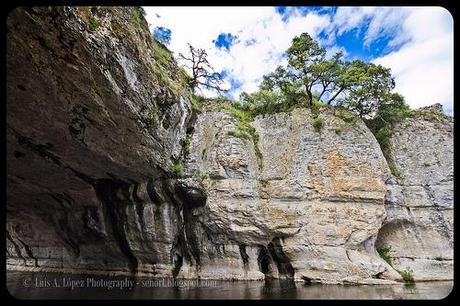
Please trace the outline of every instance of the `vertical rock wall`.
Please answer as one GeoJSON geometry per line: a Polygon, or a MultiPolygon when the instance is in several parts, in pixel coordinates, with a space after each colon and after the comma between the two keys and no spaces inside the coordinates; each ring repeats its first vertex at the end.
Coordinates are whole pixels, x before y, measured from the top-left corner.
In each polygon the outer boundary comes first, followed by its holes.
{"type": "Polygon", "coordinates": [[[379,238],[377,242],[380,247],[391,247],[390,255],[394,258],[394,266],[399,270],[413,271],[415,280],[453,279],[453,123],[452,118],[443,115],[442,110],[435,106],[420,110],[418,114],[406,119],[395,127],[391,139],[390,156],[393,161],[399,176],[390,181],[388,194],[386,198],[385,208],[388,216],[379,232],[379,238]]]}
{"type": "Polygon", "coordinates": [[[399,178],[392,176],[376,139],[361,120],[344,120],[337,109],[326,107],[314,113],[306,109],[295,109],[291,112],[259,116],[251,123],[243,123],[226,110],[208,110],[196,115],[192,125],[190,94],[170,53],[152,40],[146,22],[137,8],[97,8],[42,7],[38,8],[19,8],[10,13],[7,24],[7,268],[14,270],[29,270],[140,274],[186,278],[243,279],[286,278],[309,282],[342,283],[386,283],[402,279],[396,270],[412,270],[416,279],[451,279],[453,263],[453,148],[452,121],[432,110],[407,119],[395,128],[391,141],[391,159],[401,174],[399,178]],[[379,257],[376,248],[391,246],[392,266],[379,257]],[[185,155],[185,174],[180,178],[171,170],[185,155]],[[188,130],[190,142],[184,141],[188,130]]]}
{"type": "Polygon", "coordinates": [[[226,272],[239,277],[246,274],[279,277],[292,277],[299,280],[330,282],[377,282],[376,278],[399,279],[399,275],[377,255],[374,243],[385,215],[384,201],[386,190],[385,182],[390,176],[387,165],[377,142],[363,122],[347,123],[333,114],[333,109],[323,109],[318,116],[305,109],[297,109],[291,112],[257,117],[253,123],[258,140],[243,137],[237,120],[227,113],[210,111],[200,115],[197,120],[186,164],[186,175],[200,181],[208,196],[206,205],[197,215],[199,226],[204,233],[213,233],[206,238],[201,235],[201,277],[206,276],[225,267],[226,272]],[[312,124],[316,116],[324,120],[324,127],[317,132],[312,124]],[[223,246],[222,259],[215,260],[211,254],[218,252],[211,245],[223,246]],[[219,264],[205,267],[204,263],[209,261],[219,264]]]}
{"type": "Polygon", "coordinates": [[[90,271],[108,272],[117,271],[145,271],[157,274],[153,266],[158,263],[158,271],[170,262],[170,254],[178,228],[176,207],[170,203],[161,206],[162,200],[154,197],[154,186],[163,186],[162,180],[170,178],[169,169],[181,155],[182,145],[191,111],[187,91],[181,87],[177,65],[171,60],[166,68],[159,60],[161,50],[154,44],[146,22],[138,9],[130,7],[123,8],[31,7],[14,9],[8,16],[7,28],[7,259],[8,268],[15,269],[90,271]],[[159,75],[159,68],[169,71],[170,75],[159,75]]]}

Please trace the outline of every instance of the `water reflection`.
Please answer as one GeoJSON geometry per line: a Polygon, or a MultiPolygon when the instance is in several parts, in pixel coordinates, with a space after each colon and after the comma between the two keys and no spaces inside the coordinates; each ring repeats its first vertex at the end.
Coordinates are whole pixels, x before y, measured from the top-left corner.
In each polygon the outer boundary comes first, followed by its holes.
{"type": "Polygon", "coordinates": [[[170,279],[131,278],[122,276],[114,277],[87,275],[67,275],[55,273],[39,273],[7,272],[7,288],[13,296],[23,299],[139,299],[439,299],[449,295],[454,282],[429,282],[412,285],[362,285],[358,286],[346,285],[329,285],[296,283],[291,280],[244,281],[180,280],[174,282],[170,279]]]}

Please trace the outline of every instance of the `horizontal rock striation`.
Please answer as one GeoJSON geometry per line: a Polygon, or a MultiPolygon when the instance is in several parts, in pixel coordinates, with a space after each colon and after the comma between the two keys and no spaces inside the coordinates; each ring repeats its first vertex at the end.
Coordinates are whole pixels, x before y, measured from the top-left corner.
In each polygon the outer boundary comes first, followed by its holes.
{"type": "MultiPolygon", "coordinates": [[[[177,213],[173,204],[159,207],[151,199],[147,186],[163,186],[163,180],[168,180],[170,168],[181,155],[182,144],[191,112],[191,105],[186,91],[174,91],[164,85],[164,81],[155,74],[157,53],[146,23],[134,8],[103,8],[35,7],[14,9],[8,16],[7,57],[7,262],[10,269],[18,269],[122,271],[142,270],[156,262],[168,261],[174,238],[162,234],[178,232],[177,213]]],[[[179,68],[173,65],[167,68],[173,72],[179,68]]]]}
{"type": "Polygon", "coordinates": [[[206,108],[201,112],[192,111],[191,95],[170,52],[153,40],[140,10],[132,7],[116,8],[35,7],[14,9],[7,20],[7,269],[12,270],[143,275],[162,277],[255,280],[278,278],[307,282],[338,283],[392,283],[403,280],[397,271],[412,270],[416,280],[453,279],[453,230],[452,121],[430,109],[407,119],[394,129],[388,163],[371,132],[361,120],[343,120],[339,108],[326,107],[316,110],[298,108],[285,113],[262,115],[245,123],[227,106],[206,108]],[[391,246],[392,263],[388,263],[379,256],[377,249],[391,246]],[[400,178],[391,175],[388,164],[400,171],[400,178]]]}
{"type": "Polygon", "coordinates": [[[389,189],[385,205],[387,217],[380,231],[378,241],[379,246],[391,247],[394,266],[399,270],[413,271],[414,279],[419,280],[432,280],[453,279],[453,122],[451,117],[443,115],[442,110],[435,106],[419,110],[417,115],[407,118],[394,128],[394,132],[390,140],[390,158],[394,163],[399,176],[389,181],[389,189]]]}
{"type": "Polygon", "coordinates": [[[197,120],[186,162],[186,175],[201,183],[208,196],[206,205],[196,215],[201,233],[213,233],[208,237],[199,234],[202,264],[199,276],[208,277],[220,268],[211,265],[212,269],[203,269],[204,263],[211,260],[215,244],[232,251],[226,260],[219,259],[219,267],[226,267],[226,272],[238,278],[244,275],[279,277],[291,277],[297,280],[331,282],[356,281],[377,278],[399,279],[399,275],[377,255],[374,245],[380,227],[386,215],[384,205],[386,189],[385,182],[390,176],[386,162],[377,142],[362,121],[350,124],[335,116],[332,110],[323,110],[318,116],[305,109],[296,109],[292,112],[257,117],[253,123],[256,139],[238,138],[239,121],[227,113],[212,111],[201,114],[197,120]],[[321,131],[316,131],[311,122],[316,115],[326,123],[321,131]],[[238,255],[238,247],[246,252],[238,255]]]}

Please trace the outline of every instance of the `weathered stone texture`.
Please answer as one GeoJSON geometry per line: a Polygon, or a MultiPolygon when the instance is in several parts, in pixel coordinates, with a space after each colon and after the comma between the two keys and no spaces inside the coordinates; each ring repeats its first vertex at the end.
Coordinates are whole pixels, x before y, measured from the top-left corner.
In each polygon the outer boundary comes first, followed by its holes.
{"type": "Polygon", "coordinates": [[[401,176],[390,181],[385,207],[388,215],[379,234],[378,245],[391,247],[394,260],[394,266],[399,270],[412,270],[415,280],[426,280],[453,279],[453,273],[453,123],[452,118],[443,115],[442,110],[434,104],[434,107],[422,109],[420,113],[406,119],[395,127],[391,140],[390,156],[401,176]]]}
{"type": "Polygon", "coordinates": [[[409,118],[396,127],[391,142],[391,157],[402,176],[397,180],[393,178],[376,138],[361,120],[344,122],[332,107],[324,107],[315,113],[301,107],[288,112],[255,117],[251,124],[255,133],[240,134],[241,124],[226,110],[207,110],[193,116],[188,92],[181,87],[179,68],[174,62],[158,71],[157,55],[146,23],[133,8],[17,8],[7,18],[7,269],[104,273],[142,274],[161,277],[231,279],[293,278],[299,281],[333,283],[390,283],[401,280],[400,274],[377,254],[376,246],[392,246],[393,266],[398,270],[412,269],[416,279],[452,279],[453,215],[453,148],[452,122],[442,116],[431,117],[427,114],[409,118]],[[184,161],[185,175],[179,178],[171,168],[184,161]],[[325,123],[320,128],[313,126],[316,116],[325,123]]]}
{"type": "MultiPolygon", "coordinates": [[[[326,282],[341,282],[347,279],[369,279],[378,275],[383,278],[398,279],[399,275],[376,254],[374,243],[380,226],[385,217],[384,200],[386,190],[385,181],[390,175],[384,158],[377,142],[363,122],[358,121],[354,124],[346,124],[326,109],[319,114],[326,124],[318,133],[312,125],[313,115],[307,109],[297,109],[289,113],[282,113],[256,118],[253,124],[260,139],[255,145],[251,140],[234,137],[232,132],[238,129],[238,124],[229,114],[222,112],[205,112],[198,117],[190,146],[190,152],[186,161],[186,175],[201,179],[208,196],[206,205],[198,216],[200,226],[213,233],[214,241],[224,245],[239,244],[259,249],[259,254],[266,252],[266,263],[259,258],[259,269],[255,266],[254,273],[264,269],[267,275],[282,276],[294,276],[295,280],[308,279],[326,282]],[[255,146],[259,146],[260,156],[256,153],[255,146]]],[[[240,261],[241,274],[245,268],[240,261]]]]}
{"type": "Polygon", "coordinates": [[[8,263],[11,268],[30,268],[109,271],[116,270],[129,270],[130,266],[141,267],[143,262],[152,263],[162,259],[171,249],[172,239],[160,233],[174,233],[176,228],[174,207],[155,206],[149,197],[141,194],[142,184],[167,178],[170,167],[180,156],[191,106],[186,95],[168,89],[154,73],[155,51],[146,22],[136,23],[134,8],[109,8],[30,7],[14,9],[7,18],[7,239],[8,263]],[[152,119],[152,111],[156,114],[156,121],[152,119]],[[150,246],[149,241],[159,242],[150,246]]]}

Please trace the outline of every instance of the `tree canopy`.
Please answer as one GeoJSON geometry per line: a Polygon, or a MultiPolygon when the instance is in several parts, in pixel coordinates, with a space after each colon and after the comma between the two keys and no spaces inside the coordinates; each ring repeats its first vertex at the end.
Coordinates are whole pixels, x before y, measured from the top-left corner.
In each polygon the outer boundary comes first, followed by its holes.
{"type": "Polygon", "coordinates": [[[290,106],[297,104],[311,106],[317,101],[330,105],[334,104],[348,108],[362,118],[370,118],[383,105],[391,102],[395,97],[391,93],[396,85],[389,69],[375,64],[357,60],[349,61],[345,60],[342,51],[328,57],[325,49],[307,33],[303,33],[293,39],[291,46],[286,50],[287,65],[277,67],[274,72],[265,75],[257,93],[251,94],[244,94],[240,97],[244,103],[267,103],[271,105],[276,103],[275,98],[281,103],[290,106]]]}

